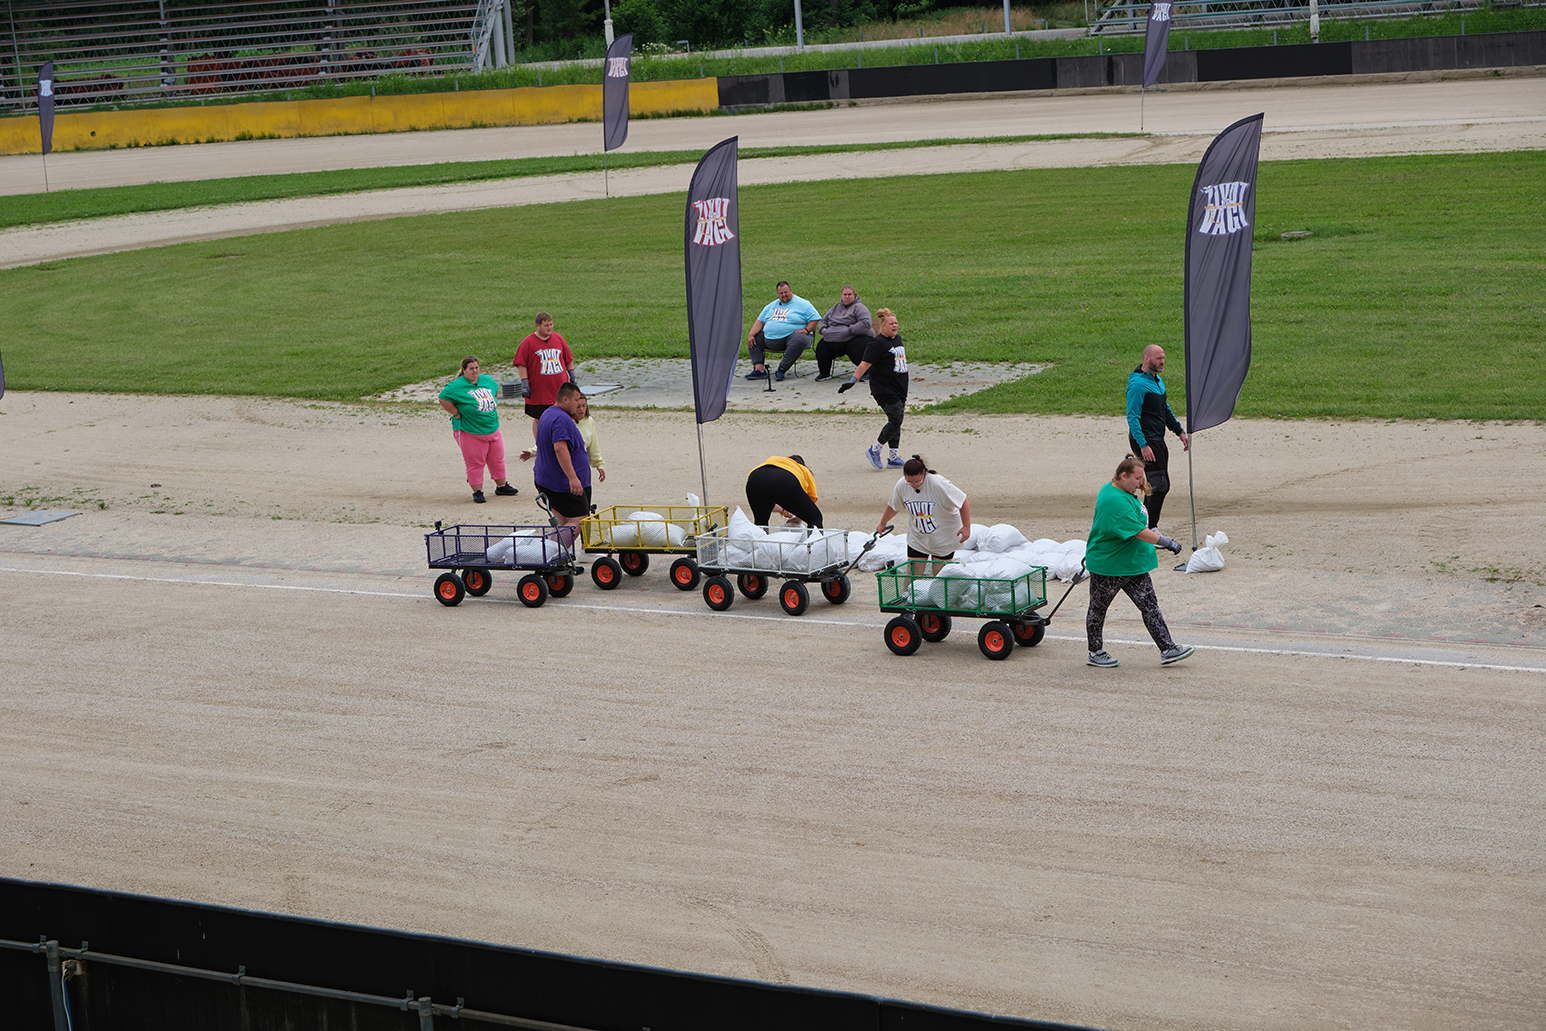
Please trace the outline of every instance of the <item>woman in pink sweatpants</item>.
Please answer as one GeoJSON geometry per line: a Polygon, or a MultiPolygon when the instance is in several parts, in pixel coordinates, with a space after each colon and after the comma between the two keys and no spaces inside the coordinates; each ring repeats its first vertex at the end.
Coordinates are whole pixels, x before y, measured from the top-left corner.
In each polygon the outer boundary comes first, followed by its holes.
{"type": "Polygon", "coordinates": [[[451,418],[454,438],[463,456],[468,484],[472,489],[474,503],[484,503],[486,499],[482,490],[485,466],[496,484],[495,495],[514,496],[519,490],[507,483],[503,440],[500,432],[497,406],[499,385],[492,377],[481,374],[480,363],[474,355],[462,359],[461,373],[440,392],[439,403],[451,418]]]}

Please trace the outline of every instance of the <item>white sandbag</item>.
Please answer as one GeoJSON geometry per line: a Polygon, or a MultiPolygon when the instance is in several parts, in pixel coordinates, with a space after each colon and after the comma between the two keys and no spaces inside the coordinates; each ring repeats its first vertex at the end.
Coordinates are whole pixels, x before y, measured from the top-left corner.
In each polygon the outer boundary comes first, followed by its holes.
{"type": "Polygon", "coordinates": [[[946,595],[949,608],[976,608],[979,594],[975,581],[976,573],[959,563],[951,562],[936,572],[936,579],[947,582],[946,595]]]}
{"type": "Polygon", "coordinates": [[[610,545],[615,548],[628,548],[640,546],[640,534],[638,524],[629,522],[621,522],[610,527],[610,545]]]}
{"type": "Polygon", "coordinates": [[[490,546],[485,553],[487,561],[491,564],[508,564],[515,544],[514,536],[507,536],[490,546]]]}
{"type": "Polygon", "coordinates": [[[1051,539],[1043,538],[1032,542],[1030,546],[1040,551],[1056,551],[1062,546],[1059,542],[1051,539]]]}
{"type": "Polygon", "coordinates": [[[734,540],[742,540],[759,539],[766,536],[766,531],[755,525],[747,515],[737,506],[735,513],[730,518],[728,528],[729,537],[734,540]]]}
{"type": "Polygon", "coordinates": [[[1016,528],[1008,524],[996,524],[982,531],[978,539],[978,551],[1002,552],[1029,543],[1024,535],[1016,528]]]}
{"type": "Polygon", "coordinates": [[[781,531],[776,533],[767,534],[763,539],[753,542],[752,564],[754,568],[776,571],[781,570],[785,556],[795,557],[795,549],[784,549],[784,545],[800,543],[804,538],[804,534],[797,531],[781,531]]]}
{"type": "Polygon", "coordinates": [[[947,583],[936,578],[920,578],[914,580],[911,588],[907,593],[910,604],[921,607],[947,608],[947,583]]]}
{"type": "Polygon", "coordinates": [[[690,535],[687,529],[676,523],[667,523],[666,528],[666,546],[671,547],[681,547],[685,546],[690,535]]]}
{"type": "Polygon", "coordinates": [[[974,524],[969,534],[967,539],[958,546],[958,551],[976,551],[980,550],[978,540],[983,527],[979,524],[974,524]]]}
{"type": "Polygon", "coordinates": [[[1204,547],[1193,553],[1187,563],[1185,573],[1218,571],[1224,568],[1225,560],[1219,546],[1228,543],[1227,535],[1222,531],[1206,537],[1204,547]]]}

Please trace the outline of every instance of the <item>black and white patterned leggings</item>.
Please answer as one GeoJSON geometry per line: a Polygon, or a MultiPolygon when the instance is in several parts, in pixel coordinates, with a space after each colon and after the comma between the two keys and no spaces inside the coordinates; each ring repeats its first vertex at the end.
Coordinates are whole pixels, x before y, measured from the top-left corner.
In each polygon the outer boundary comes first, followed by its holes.
{"type": "Polygon", "coordinates": [[[1089,652],[1094,653],[1103,650],[1103,631],[1107,610],[1118,593],[1126,593],[1138,609],[1151,636],[1162,652],[1175,646],[1159,608],[1152,581],[1148,573],[1115,577],[1091,573],[1089,584],[1089,606],[1086,619],[1089,652]]]}

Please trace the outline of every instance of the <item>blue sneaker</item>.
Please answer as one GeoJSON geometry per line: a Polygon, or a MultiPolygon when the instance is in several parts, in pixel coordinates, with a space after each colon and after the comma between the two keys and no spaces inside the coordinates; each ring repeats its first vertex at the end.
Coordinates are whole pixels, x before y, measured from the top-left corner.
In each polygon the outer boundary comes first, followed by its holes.
{"type": "Polygon", "coordinates": [[[865,450],[865,455],[874,469],[879,470],[883,469],[880,444],[877,442],[865,450]]]}
{"type": "Polygon", "coordinates": [[[775,371],[774,376],[775,380],[781,382],[785,380],[786,374],[784,370],[780,368],[775,371]]]}
{"type": "Polygon", "coordinates": [[[888,468],[902,468],[906,463],[897,450],[891,449],[890,453],[886,464],[888,468]]]}

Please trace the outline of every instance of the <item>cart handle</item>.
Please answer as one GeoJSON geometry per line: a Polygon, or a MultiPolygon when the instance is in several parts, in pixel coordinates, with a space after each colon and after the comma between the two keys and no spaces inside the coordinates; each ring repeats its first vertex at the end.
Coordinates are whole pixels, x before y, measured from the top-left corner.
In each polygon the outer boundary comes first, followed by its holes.
{"type": "Polygon", "coordinates": [[[874,547],[878,540],[894,531],[894,526],[888,525],[872,534],[863,546],[859,555],[855,557],[840,571],[844,574],[848,573],[866,553],[874,547]]]}
{"type": "Polygon", "coordinates": [[[1052,610],[1044,619],[1049,622],[1058,609],[1071,593],[1072,589],[1087,578],[1085,564],[1085,560],[1082,559],[1080,569],[1069,585],[1063,596],[1052,610]]]}

